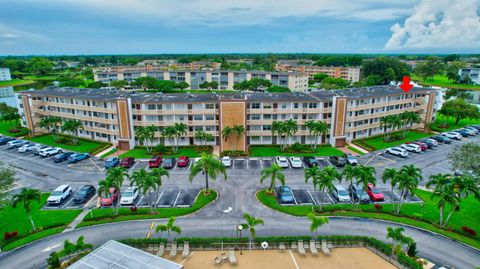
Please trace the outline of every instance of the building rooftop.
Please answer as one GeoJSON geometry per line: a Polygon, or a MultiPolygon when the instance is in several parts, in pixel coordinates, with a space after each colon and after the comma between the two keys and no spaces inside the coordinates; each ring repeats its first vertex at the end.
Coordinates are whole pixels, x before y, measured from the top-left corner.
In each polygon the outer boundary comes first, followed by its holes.
{"type": "Polygon", "coordinates": [[[69,267],[71,269],[144,269],[180,269],[184,266],[165,259],[154,255],[115,241],[111,240],[101,246],[79,260],[69,267]]]}

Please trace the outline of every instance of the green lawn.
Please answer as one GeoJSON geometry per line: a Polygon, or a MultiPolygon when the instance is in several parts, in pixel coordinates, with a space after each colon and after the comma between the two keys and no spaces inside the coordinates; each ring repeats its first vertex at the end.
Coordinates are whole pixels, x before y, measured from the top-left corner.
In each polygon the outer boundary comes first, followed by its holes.
{"type": "Polygon", "coordinates": [[[276,145],[269,146],[265,146],[250,146],[249,150],[251,157],[263,157],[286,156],[340,156],[344,154],[343,152],[333,147],[327,145],[317,147],[316,152],[306,153],[293,153],[283,152],[280,150],[280,146],[274,146],[276,145]]]}
{"type": "MultiPolygon", "coordinates": [[[[145,148],[135,148],[133,149],[128,151],[124,153],[119,156],[120,158],[131,157],[137,158],[140,159],[148,159],[152,157],[152,155],[147,153],[145,148]]],[[[169,155],[161,155],[164,157],[168,157],[177,158],[180,156],[186,156],[191,158],[195,158],[199,156],[199,153],[192,147],[179,147],[178,153],[177,154],[169,155]]]]}
{"type": "Polygon", "coordinates": [[[383,149],[395,146],[397,146],[406,142],[409,142],[431,136],[433,134],[423,133],[419,132],[409,131],[406,136],[405,138],[398,140],[390,142],[384,142],[384,137],[383,135],[370,138],[362,139],[360,140],[362,141],[368,145],[376,149],[377,150],[383,149]]]}
{"type": "Polygon", "coordinates": [[[54,75],[38,76],[31,75],[29,76],[25,76],[24,79],[31,80],[36,80],[34,81],[43,80],[47,80],[51,81],[59,79],[58,78],[58,76],[54,75]]]}
{"type": "Polygon", "coordinates": [[[2,134],[7,136],[11,136],[13,137],[17,135],[16,133],[9,133],[11,132],[7,131],[14,127],[20,124],[18,123],[20,122],[10,121],[0,121],[0,134],[2,134]]]}
{"type": "Polygon", "coordinates": [[[99,157],[102,158],[106,158],[114,153],[118,151],[118,149],[114,148],[113,149],[99,157]]]}
{"type": "Polygon", "coordinates": [[[432,127],[434,131],[447,131],[451,130],[458,129],[467,125],[480,124],[480,119],[463,119],[459,121],[457,125],[455,125],[455,118],[451,117],[446,117],[439,113],[437,113],[436,119],[433,127],[432,127]],[[447,125],[445,129],[440,127],[443,122],[446,122],[447,125]]]}
{"type": "Polygon", "coordinates": [[[101,145],[102,143],[89,140],[80,140],[78,141],[78,145],[71,145],[63,144],[59,142],[55,142],[52,135],[46,135],[42,136],[34,137],[27,139],[34,142],[52,146],[60,147],[64,149],[82,153],[88,153],[92,151],[101,145]]]}
{"type": "Polygon", "coordinates": [[[362,156],[363,155],[365,155],[365,153],[359,150],[358,149],[351,146],[346,146],[346,148],[362,156]]]}
{"type": "MultiPolygon", "coordinates": [[[[324,206],[322,215],[329,216],[352,216],[387,220],[415,226],[433,231],[453,238],[479,248],[480,246],[480,237],[472,238],[464,235],[460,227],[467,226],[478,232],[480,231],[480,225],[478,221],[478,216],[480,216],[480,201],[476,200],[471,196],[461,202],[460,206],[461,210],[453,214],[449,222],[449,227],[454,230],[441,229],[434,225],[438,221],[439,213],[435,200],[431,200],[431,193],[421,190],[417,190],[416,194],[424,201],[424,205],[419,203],[403,204],[401,215],[399,216],[392,214],[392,204],[383,204],[380,210],[376,209],[373,204],[363,205],[341,204],[324,206]]],[[[305,216],[312,211],[312,206],[281,206],[277,201],[275,196],[267,195],[265,191],[261,191],[256,194],[258,200],[266,206],[284,213],[296,216],[305,216]]]]}
{"type": "Polygon", "coordinates": [[[192,207],[180,208],[156,208],[156,214],[151,215],[149,208],[138,208],[136,212],[131,211],[129,208],[120,208],[118,215],[114,216],[113,213],[113,209],[107,208],[93,209],[92,214],[87,214],[83,221],[76,228],[106,223],[142,219],[147,219],[168,218],[172,216],[181,216],[193,213],[203,208],[211,203],[218,197],[217,191],[211,190],[210,194],[206,196],[201,191],[198,195],[192,207]]]}
{"type": "Polygon", "coordinates": [[[35,83],[33,82],[35,81],[26,79],[27,80],[19,79],[11,79],[13,80],[5,81],[0,81],[0,87],[14,86],[25,85],[35,83]]]}
{"type": "Polygon", "coordinates": [[[49,195],[48,193],[44,193],[40,204],[37,202],[32,202],[32,217],[38,229],[42,229],[44,231],[28,235],[32,229],[28,215],[25,211],[22,204],[18,204],[16,208],[10,206],[0,210],[0,233],[2,236],[0,244],[5,251],[20,245],[20,243],[27,243],[45,236],[62,231],[65,225],[68,225],[82,210],[40,210],[41,206],[45,203],[49,195]],[[5,242],[3,236],[5,232],[12,232],[17,231],[18,233],[17,240],[13,241],[15,238],[5,242]]]}
{"type": "Polygon", "coordinates": [[[454,83],[450,80],[444,75],[435,75],[433,79],[429,79],[425,81],[421,78],[413,74],[412,79],[412,80],[417,82],[422,85],[431,86],[437,86],[447,88],[463,89],[470,90],[480,90],[480,85],[474,85],[460,84],[454,83]]]}

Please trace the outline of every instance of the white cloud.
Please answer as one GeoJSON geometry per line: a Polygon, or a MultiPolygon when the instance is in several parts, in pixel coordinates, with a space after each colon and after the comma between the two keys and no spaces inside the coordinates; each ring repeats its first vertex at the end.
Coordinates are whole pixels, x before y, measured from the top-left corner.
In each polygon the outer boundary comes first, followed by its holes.
{"type": "Polygon", "coordinates": [[[422,0],[422,2],[415,6],[411,15],[405,21],[403,26],[397,23],[391,27],[392,34],[385,46],[386,49],[425,49],[448,48],[463,49],[480,48],[480,0],[422,0]]]}
{"type": "Polygon", "coordinates": [[[22,41],[46,41],[50,39],[50,38],[45,35],[31,32],[23,30],[10,26],[4,24],[0,24],[0,44],[3,43],[10,43],[10,44],[22,41]]]}

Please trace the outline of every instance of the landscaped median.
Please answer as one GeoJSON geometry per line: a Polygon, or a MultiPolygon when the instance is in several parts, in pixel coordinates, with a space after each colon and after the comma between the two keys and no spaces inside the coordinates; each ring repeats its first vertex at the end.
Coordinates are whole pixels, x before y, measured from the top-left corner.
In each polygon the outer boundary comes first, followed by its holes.
{"type": "MultiPolygon", "coordinates": [[[[432,133],[428,133],[412,131],[407,131],[405,138],[398,139],[388,142],[384,142],[384,135],[379,135],[361,139],[354,140],[352,143],[365,149],[369,151],[372,151],[384,149],[400,145],[407,142],[411,142],[428,137],[432,136],[432,133]]],[[[392,136],[401,132],[391,133],[392,136]]]]}
{"type": "Polygon", "coordinates": [[[211,203],[216,200],[218,195],[216,191],[210,190],[209,195],[204,195],[203,191],[198,194],[193,205],[191,207],[173,208],[157,208],[154,214],[151,214],[149,208],[139,208],[135,209],[127,208],[120,208],[118,214],[114,215],[112,209],[106,208],[94,209],[91,213],[87,214],[83,221],[77,226],[77,228],[101,224],[115,222],[143,219],[151,219],[168,218],[174,216],[181,216],[193,213],[207,206],[211,203]]]}
{"type": "Polygon", "coordinates": [[[106,142],[101,142],[82,138],[78,138],[78,142],[76,145],[72,143],[70,136],[63,135],[59,135],[57,140],[54,139],[53,135],[49,134],[44,134],[46,135],[41,135],[25,139],[33,142],[56,147],[60,147],[66,150],[75,151],[75,152],[95,154],[104,150],[111,146],[111,144],[106,142]]]}
{"type": "Polygon", "coordinates": [[[305,145],[295,144],[282,151],[280,145],[254,145],[250,146],[249,151],[251,157],[263,157],[286,156],[314,156],[318,157],[323,156],[340,156],[344,154],[343,152],[329,145],[318,145],[315,151],[312,149],[310,145],[305,145]]]}
{"type": "Polygon", "coordinates": [[[441,228],[436,225],[439,216],[439,212],[435,200],[432,200],[430,192],[418,190],[414,193],[425,202],[423,203],[416,203],[404,204],[400,215],[392,214],[392,204],[378,204],[382,206],[376,206],[372,204],[361,205],[353,204],[346,204],[326,205],[322,206],[321,211],[318,206],[304,205],[298,206],[294,205],[288,206],[283,206],[278,203],[275,196],[266,194],[264,190],[257,192],[256,196],[259,201],[266,206],[280,212],[295,216],[307,216],[307,214],[313,212],[318,215],[325,216],[339,216],[358,217],[385,220],[400,223],[417,227],[443,235],[480,249],[480,238],[478,235],[472,236],[463,231],[463,227],[467,227],[476,231],[480,231],[480,225],[478,222],[478,216],[480,216],[480,202],[473,197],[469,197],[460,203],[461,210],[453,214],[450,220],[448,228],[441,228]]]}
{"type": "Polygon", "coordinates": [[[211,153],[214,149],[210,146],[180,146],[177,152],[173,152],[170,147],[166,147],[161,145],[159,146],[153,147],[151,153],[148,153],[146,147],[142,146],[138,146],[133,149],[128,151],[124,153],[119,156],[121,158],[131,157],[139,159],[148,159],[152,157],[152,156],[156,156],[160,155],[166,158],[177,158],[181,156],[186,156],[190,158],[194,158],[199,157],[201,153],[206,151],[211,153]]]}

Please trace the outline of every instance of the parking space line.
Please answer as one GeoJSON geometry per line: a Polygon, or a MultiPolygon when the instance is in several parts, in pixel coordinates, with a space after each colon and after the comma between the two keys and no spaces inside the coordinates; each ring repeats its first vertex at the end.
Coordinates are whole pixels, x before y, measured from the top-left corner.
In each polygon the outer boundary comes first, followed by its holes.
{"type": "Polygon", "coordinates": [[[89,159],[96,168],[101,172],[105,170],[105,168],[100,168],[90,157],[89,159]]]}
{"type": "Polygon", "coordinates": [[[174,208],[176,205],[181,192],[181,189],[178,193],[173,205],[174,208]]]}
{"type": "Polygon", "coordinates": [[[65,208],[74,198],[73,195],[72,196],[61,208],[65,208]]]}
{"type": "Polygon", "coordinates": [[[314,204],[318,204],[311,193],[309,189],[307,187],[307,191],[312,200],[314,204]]]}
{"type": "Polygon", "coordinates": [[[249,167],[249,159],[246,158],[245,160],[246,164],[246,168],[248,171],[249,167]]]}
{"type": "Polygon", "coordinates": [[[263,166],[263,160],[261,157],[259,160],[262,171],[264,167],[263,166]]]}
{"type": "Polygon", "coordinates": [[[330,195],[326,192],[324,192],[330,200],[332,204],[335,204],[334,200],[332,199],[330,195]]]}
{"type": "Polygon", "coordinates": [[[137,202],[135,206],[138,207],[139,207],[140,202],[144,199],[144,196],[141,196],[141,197],[138,202],[137,202]]]}
{"type": "Polygon", "coordinates": [[[134,170],[138,163],[140,163],[140,161],[136,161],[135,163],[130,169],[132,172],[134,170]]]}
{"type": "Polygon", "coordinates": [[[294,200],[295,205],[298,205],[297,201],[293,192],[293,189],[292,191],[292,196],[294,200]]]}
{"type": "Polygon", "coordinates": [[[90,198],[85,204],[83,207],[85,208],[89,206],[95,199],[93,199],[99,195],[96,194],[90,198]]]}
{"type": "Polygon", "coordinates": [[[232,170],[235,170],[235,162],[236,158],[232,158],[232,170]]]}
{"type": "Polygon", "coordinates": [[[157,205],[160,199],[163,195],[164,193],[164,189],[160,194],[155,204],[155,207],[157,205]]]}

